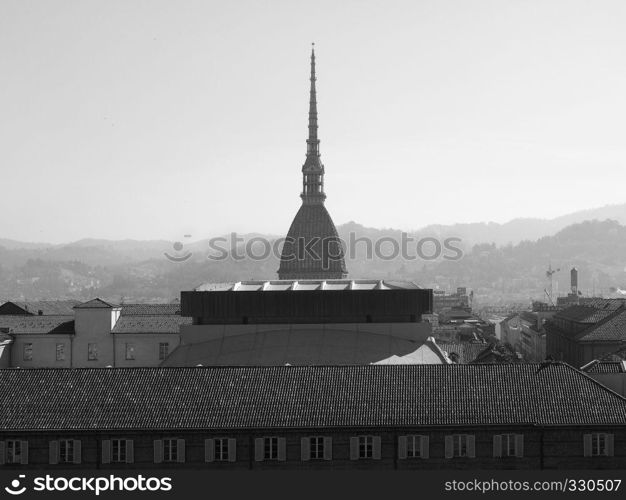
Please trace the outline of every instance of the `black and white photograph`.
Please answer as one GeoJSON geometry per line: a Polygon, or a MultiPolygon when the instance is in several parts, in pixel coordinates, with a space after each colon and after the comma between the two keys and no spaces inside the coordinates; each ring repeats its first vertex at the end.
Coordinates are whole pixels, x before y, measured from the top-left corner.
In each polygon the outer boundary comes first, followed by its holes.
{"type": "Polygon", "coordinates": [[[30,498],[142,498],[293,497],[482,498],[510,495],[545,498],[555,495],[610,498],[624,495],[626,478],[626,1],[613,0],[0,0],[0,496],[30,498]]]}

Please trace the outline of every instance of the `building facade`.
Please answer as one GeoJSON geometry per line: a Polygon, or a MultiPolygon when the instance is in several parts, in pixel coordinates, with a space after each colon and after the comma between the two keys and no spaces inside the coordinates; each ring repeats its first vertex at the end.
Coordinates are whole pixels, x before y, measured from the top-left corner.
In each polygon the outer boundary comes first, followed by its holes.
{"type": "Polygon", "coordinates": [[[238,282],[219,289],[210,285],[181,293],[181,314],[190,318],[191,324],[181,326],[181,344],[165,362],[165,366],[226,365],[322,365],[374,363],[395,356],[402,357],[416,351],[431,334],[431,324],[421,321],[422,314],[432,309],[432,290],[423,289],[413,283],[377,280],[275,280],[238,282]]]}
{"type": "Polygon", "coordinates": [[[2,345],[0,361],[2,367],[39,368],[49,368],[159,366],[178,345],[180,340],[180,326],[191,322],[190,318],[181,317],[179,304],[139,304],[113,305],[97,298],[73,307],[73,315],[46,315],[10,314],[0,315],[0,332],[7,337],[2,345]]]}
{"type": "Polygon", "coordinates": [[[74,370],[0,370],[0,466],[20,470],[31,468],[117,468],[312,469],[614,469],[626,467],[626,400],[567,365],[559,363],[505,365],[389,365],[314,367],[251,367],[125,368],[74,370]]]}

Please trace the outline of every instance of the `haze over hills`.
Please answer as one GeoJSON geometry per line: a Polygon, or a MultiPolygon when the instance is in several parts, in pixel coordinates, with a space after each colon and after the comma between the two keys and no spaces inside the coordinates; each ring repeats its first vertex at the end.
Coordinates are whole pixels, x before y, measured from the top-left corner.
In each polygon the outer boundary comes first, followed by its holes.
{"type": "MultiPolygon", "coordinates": [[[[550,220],[520,219],[504,224],[461,224],[450,226],[431,226],[411,234],[415,241],[425,236],[434,236],[442,240],[448,236],[459,237],[464,255],[460,260],[405,258],[366,258],[364,246],[347,255],[346,262],[351,278],[408,279],[429,287],[453,290],[457,285],[475,289],[477,298],[484,303],[498,303],[510,301],[528,301],[530,297],[541,298],[546,285],[545,271],[549,263],[562,270],[555,275],[556,287],[565,293],[568,283],[567,269],[572,266],[579,267],[581,288],[585,294],[600,293],[607,294],[618,288],[626,289],[626,204],[576,213],[550,220]],[[605,214],[613,219],[567,223],[585,217],[600,218],[605,214]]],[[[276,255],[263,259],[237,259],[232,254],[220,261],[208,259],[209,247],[207,239],[184,244],[177,249],[167,240],[136,241],[130,240],[113,241],[93,239],[86,239],[65,245],[24,244],[0,239],[0,299],[42,299],[69,298],[88,299],[96,296],[115,301],[140,301],[171,300],[179,295],[180,290],[189,289],[207,281],[223,282],[250,279],[275,279],[279,261],[276,255]],[[165,257],[165,252],[175,256],[190,256],[176,264],[165,257]]],[[[347,242],[352,232],[356,238],[391,238],[400,242],[402,231],[370,228],[351,222],[338,227],[339,234],[347,242]]],[[[245,242],[264,235],[252,233],[238,236],[245,242]]],[[[230,248],[230,236],[225,236],[223,248],[230,248]]],[[[272,242],[277,236],[265,236],[272,242]]]]}

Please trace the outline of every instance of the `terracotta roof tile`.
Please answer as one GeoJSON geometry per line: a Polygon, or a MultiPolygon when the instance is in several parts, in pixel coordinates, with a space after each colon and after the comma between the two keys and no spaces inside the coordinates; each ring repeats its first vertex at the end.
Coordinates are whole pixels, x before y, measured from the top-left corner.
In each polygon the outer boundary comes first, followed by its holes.
{"type": "Polygon", "coordinates": [[[79,369],[18,369],[0,370],[0,430],[92,429],[233,429],[401,426],[543,424],[549,425],[578,424],[626,425],[626,400],[572,367],[561,363],[536,364],[316,366],[157,368],[79,369]]]}

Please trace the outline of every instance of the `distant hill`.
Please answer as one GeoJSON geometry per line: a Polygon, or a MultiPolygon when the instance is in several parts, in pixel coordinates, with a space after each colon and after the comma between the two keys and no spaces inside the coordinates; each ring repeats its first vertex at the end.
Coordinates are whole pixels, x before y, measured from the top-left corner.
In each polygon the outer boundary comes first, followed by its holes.
{"type": "MultiPolygon", "coordinates": [[[[580,272],[580,287],[584,294],[607,293],[612,289],[626,289],[626,204],[581,212],[550,220],[518,219],[505,224],[485,223],[427,227],[412,233],[413,242],[426,236],[462,238],[460,245],[464,254],[460,260],[435,259],[366,258],[366,245],[357,246],[357,251],[347,255],[346,263],[351,278],[408,279],[429,287],[449,289],[464,285],[474,290],[476,299],[490,304],[513,300],[529,301],[531,297],[540,298],[548,284],[545,274],[548,264],[559,270],[554,276],[554,289],[564,293],[569,285],[569,267],[576,266],[580,272]],[[611,220],[576,220],[581,217],[601,217],[601,213],[615,215],[611,220]]],[[[220,282],[253,279],[275,279],[279,263],[277,256],[262,260],[229,258],[221,261],[210,260],[208,240],[185,243],[183,249],[175,250],[172,242],[165,240],[150,241],[86,239],[63,245],[50,245],[0,240],[0,299],[57,299],[68,298],[87,299],[97,296],[119,302],[123,300],[173,300],[183,291],[208,281],[220,282]],[[191,255],[188,259],[178,263],[167,260],[165,252],[177,256],[191,255]]],[[[368,228],[353,222],[338,226],[339,235],[347,242],[353,237],[374,240],[384,238],[401,241],[401,230],[368,228]]],[[[245,242],[263,234],[237,235],[245,242]]],[[[230,248],[230,235],[224,235],[228,243],[223,247],[230,248]]],[[[273,242],[277,236],[264,236],[273,242]]]]}

